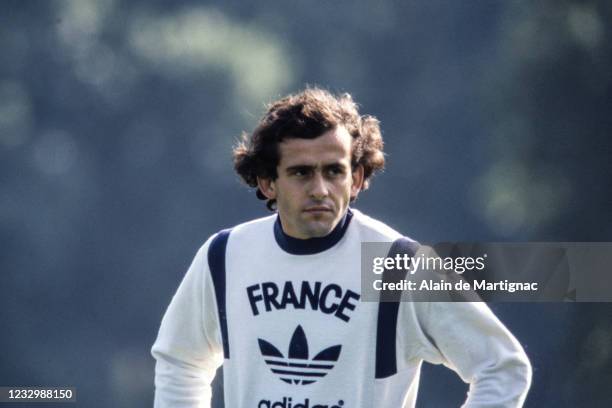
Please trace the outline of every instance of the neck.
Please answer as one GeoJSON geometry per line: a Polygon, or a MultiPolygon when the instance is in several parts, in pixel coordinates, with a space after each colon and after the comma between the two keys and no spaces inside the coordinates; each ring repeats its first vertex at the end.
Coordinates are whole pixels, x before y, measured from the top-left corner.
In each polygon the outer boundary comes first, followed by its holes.
{"type": "Polygon", "coordinates": [[[345,214],[330,233],[324,237],[320,237],[301,239],[293,237],[284,232],[279,215],[277,217],[274,228],[275,239],[280,247],[287,252],[296,255],[307,255],[322,252],[334,246],[344,235],[349,225],[353,214],[349,208],[345,214]]]}

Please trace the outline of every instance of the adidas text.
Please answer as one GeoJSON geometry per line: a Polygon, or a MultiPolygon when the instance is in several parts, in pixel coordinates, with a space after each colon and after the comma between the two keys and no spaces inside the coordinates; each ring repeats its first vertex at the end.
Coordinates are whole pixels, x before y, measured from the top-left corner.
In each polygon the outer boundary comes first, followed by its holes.
{"type": "Polygon", "coordinates": [[[317,404],[311,405],[310,399],[306,398],[303,402],[294,404],[291,397],[283,397],[282,401],[273,402],[269,400],[261,400],[256,408],[346,408],[343,400],[339,400],[336,405],[321,404],[317,404]]]}

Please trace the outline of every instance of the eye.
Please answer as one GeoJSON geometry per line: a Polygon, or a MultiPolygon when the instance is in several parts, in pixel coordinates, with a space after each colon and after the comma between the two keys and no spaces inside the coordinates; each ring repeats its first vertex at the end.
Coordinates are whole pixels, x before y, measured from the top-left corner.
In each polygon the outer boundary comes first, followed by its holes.
{"type": "Polygon", "coordinates": [[[293,169],[290,174],[297,177],[305,177],[309,175],[310,171],[309,169],[301,168],[295,168],[297,169],[293,169]]]}
{"type": "Polygon", "coordinates": [[[342,175],[344,172],[342,168],[338,166],[334,166],[327,169],[327,174],[330,176],[334,177],[340,175],[342,175]]]}

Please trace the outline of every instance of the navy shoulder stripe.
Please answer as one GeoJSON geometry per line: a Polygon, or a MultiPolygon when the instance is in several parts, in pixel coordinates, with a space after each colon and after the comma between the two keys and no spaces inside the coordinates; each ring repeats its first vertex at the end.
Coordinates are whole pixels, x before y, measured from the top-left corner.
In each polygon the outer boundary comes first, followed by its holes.
{"type": "Polygon", "coordinates": [[[226,308],[226,250],[228,238],[232,229],[227,229],[219,232],[213,239],[209,247],[208,254],[208,262],[214,287],[217,303],[222,341],[223,343],[224,358],[229,359],[230,355],[227,325],[226,308]]]}
{"type": "MultiPolygon", "coordinates": [[[[393,293],[381,292],[381,298],[379,304],[377,327],[376,350],[375,376],[377,379],[391,376],[397,373],[396,338],[399,307],[399,303],[401,299],[401,291],[393,291],[393,293]],[[382,297],[384,293],[384,300],[382,297]]],[[[397,254],[408,254],[411,258],[415,255],[418,244],[403,237],[395,241],[392,245],[387,256],[393,258],[397,254]]],[[[383,282],[390,282],[400,280],[405,278],[408,271],[403,271],[399,274],[396,272],[392,274],[388,271],[384,271],[382,276],[383,282]]]]}

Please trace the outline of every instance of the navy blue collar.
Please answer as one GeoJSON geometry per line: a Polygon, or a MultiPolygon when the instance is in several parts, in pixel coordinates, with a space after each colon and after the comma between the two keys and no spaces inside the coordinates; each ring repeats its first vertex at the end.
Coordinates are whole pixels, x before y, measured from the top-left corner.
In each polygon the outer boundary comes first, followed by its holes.
{"type": "Polygon", "coordinates": [[[274,226],[274,233],[276,241],[283,250],[294,255],[308,255],[322,252],[334,246],[344,235],[351,221],[353,214],[349,207],[345,216],[341,219],[333,230],[327,236],[305,239],[300,239],[289,236],[283,231],[279,215],[277,217],[274,226]]]}

